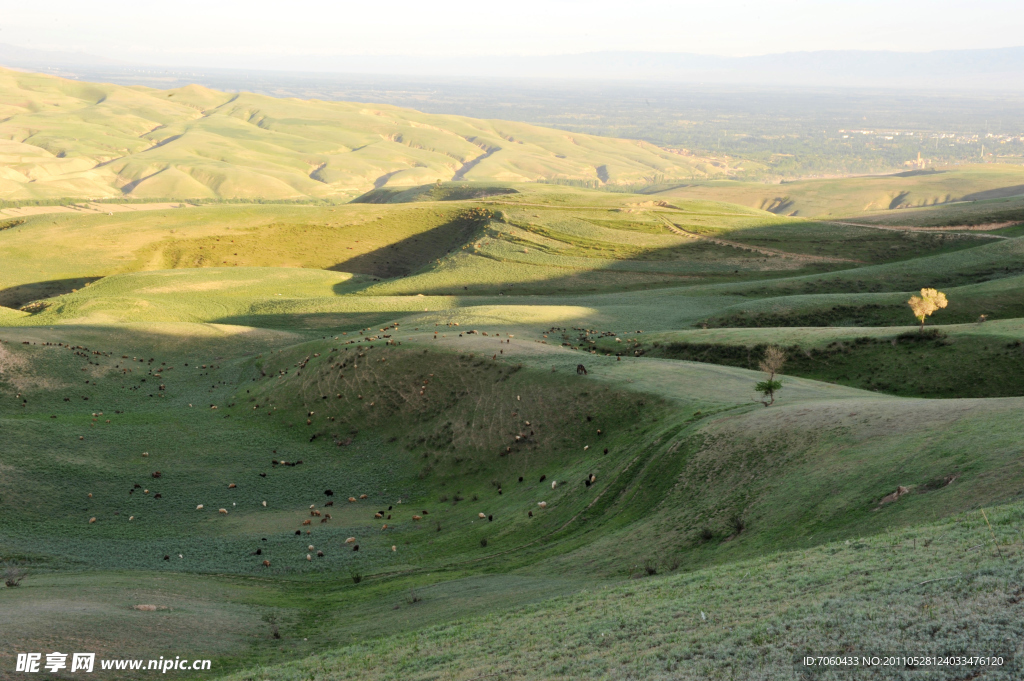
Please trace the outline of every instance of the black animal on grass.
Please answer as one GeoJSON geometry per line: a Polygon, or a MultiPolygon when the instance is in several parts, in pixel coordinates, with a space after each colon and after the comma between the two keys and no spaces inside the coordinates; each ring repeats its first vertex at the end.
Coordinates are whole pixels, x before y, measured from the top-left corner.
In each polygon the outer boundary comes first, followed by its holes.
{"type": "Polygon", "coordinates": [[[584,365],[580,364],[578,364],[576,369],[576,373],[579,375],[587,375],[587,370],[584,365]]]}

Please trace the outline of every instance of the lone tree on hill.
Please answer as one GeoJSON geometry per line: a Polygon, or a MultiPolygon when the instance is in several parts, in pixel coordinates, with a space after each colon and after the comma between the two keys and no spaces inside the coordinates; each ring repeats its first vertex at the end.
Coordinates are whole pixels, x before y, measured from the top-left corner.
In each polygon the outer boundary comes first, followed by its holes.
{"type": "Polygon", "coordinates": [[[768,374],[768,379],[755,384],[755,390],[769,401],[762,400],[762,404],[767,407],[774,403],[775,393],[783,387],[782,381],[776,379],[776,374],[781,372],[786,360],[786,355],[783,350],[775,346],[768,346],[765,350],[763,357],[759,363],[760,370],[768,374]]]}
{"type": "Polygon", "coordinates": [[[915,317],[920,321],[920,331],[923,332],[923,328],[925,323],[925,319],[937,310],[947,307],[948,303],[945,294],[932,288],[923,288],[920,292],[920,297],[915,295],[909,299],[908,304],[911,308],[915,317]]]}

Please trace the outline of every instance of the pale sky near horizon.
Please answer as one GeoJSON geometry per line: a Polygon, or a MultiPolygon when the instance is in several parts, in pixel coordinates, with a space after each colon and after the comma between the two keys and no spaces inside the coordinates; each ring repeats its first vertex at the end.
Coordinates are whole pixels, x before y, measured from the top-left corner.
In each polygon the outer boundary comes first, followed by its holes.
{"type": "Polygon", "coordinates": [[[389,3],[311,0],[226,2],[214,0],[182,0],[160,3],[119,0],[46,0],[42,2],[0,0],[0,43],[45,50],[81,51],[109,58],[171,65],[230,66],[245,56],[380,55],[462,56],[471,55],[547,55],[609,50],[679,52],[737,56],[797,51],[848,49],[912,51],[1024,46],[1024,3],[1019,0],[778,0],[766,3],[747,0],[638,0],[628,3],[617,0],[522,0],[503,2],[393,0],[389,3]]]}

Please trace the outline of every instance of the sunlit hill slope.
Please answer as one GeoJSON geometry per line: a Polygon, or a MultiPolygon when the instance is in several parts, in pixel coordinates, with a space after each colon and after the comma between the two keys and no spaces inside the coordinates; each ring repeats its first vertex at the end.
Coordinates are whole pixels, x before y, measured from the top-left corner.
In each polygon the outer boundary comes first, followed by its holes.
{"type": "Polygon", "coordinates": [[[706,178],[725,174],[728,169],[701,158],[678,155],[647,143],[576,134],[519,123],[427,114],[391,106],[274,98],[248,93],[224,93],[193,85],[174,90],[87,83],[0,69],[0,199],[13,200],[56,198],[260,198],[265,199],[350,198],[376,187],[420,185],[438,180],[530,181],[564,179],[620,183],[644,182],[652,178],[706,178]]]}

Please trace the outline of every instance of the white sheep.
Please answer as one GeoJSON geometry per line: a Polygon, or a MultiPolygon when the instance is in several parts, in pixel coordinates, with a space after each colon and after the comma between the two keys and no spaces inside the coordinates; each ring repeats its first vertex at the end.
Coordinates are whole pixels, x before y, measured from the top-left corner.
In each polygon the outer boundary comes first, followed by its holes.
{"type": "Polygon", "coordinates": [[[196,510],[203,510],[204,506],[203,504],[199,504],[198,506],[197,504],[196,510]]]}
{"type": "Polygon", "coordinates": [[[546,501],[540,501],[542,502],[538,502],[538,506],[541,508],[546,508],[547,504],[546,501]]]}

